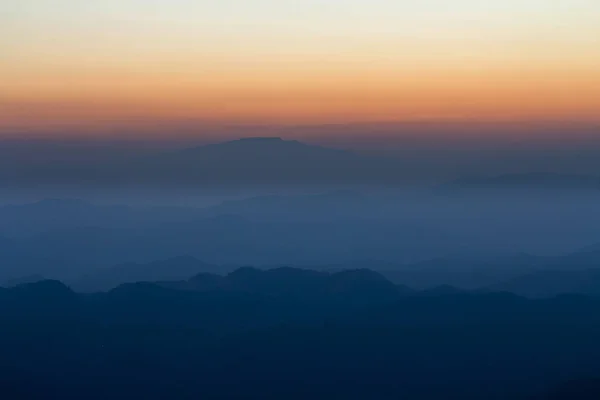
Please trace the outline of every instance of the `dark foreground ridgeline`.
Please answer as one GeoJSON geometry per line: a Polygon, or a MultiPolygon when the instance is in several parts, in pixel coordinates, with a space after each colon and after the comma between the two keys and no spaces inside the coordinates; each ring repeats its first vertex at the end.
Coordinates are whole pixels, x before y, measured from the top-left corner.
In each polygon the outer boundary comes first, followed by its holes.
{"type": "Polygon", "coordinates": [[[11,399],[166,399],[585,399],[599,391],[597,381],[581,379],[600,375],[600,300],[579,296],[563,296],[539,301],[501,293],[469,293],[451,290],[416,292],[394,285],[378,274],[365,269],[332,274],[288,268],[264,271],[244,267],[227,276],[204,274],[182,281],[127,284],[105,293],[79,294],[57,281],[44,281],[0,290],[0,387],[2,398],[11,399]]]}

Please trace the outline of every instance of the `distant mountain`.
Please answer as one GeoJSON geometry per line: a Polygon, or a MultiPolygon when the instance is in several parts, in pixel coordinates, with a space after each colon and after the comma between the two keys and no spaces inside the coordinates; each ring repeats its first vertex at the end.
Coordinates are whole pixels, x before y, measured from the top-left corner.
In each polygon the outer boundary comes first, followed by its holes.
{"type": "Polygon", "coordinates": [[[552,297],[563,294],[577,294],[593,296],[600,296],[600,268],[596,269],[580,270],[547,270],[534,272],[520,277],[514,278],[506,282],[491,286],[487,290],[494,291],[504,291],[514,293],[522,296],[539,298],[552,297]]]}
{"type": "Polygon", "coordinates": [[[354,280],[365,285],[369,282],[385,291],[384,286],[392,282],[404,291],[421,291],[425,294],[450,294],[474,291],[509,292],[529,297],[550,297],[561,294],[575,294],[600,295],[600,252],[579,252],[557,257],[544,257],[525,254],[516,254],[509,256],[483,257],[449,257],[409,264],[372,261],[352,262],[345,264],[315,265],[313,270],[286,267],[270,268],[241,268],[224,277],[220,274],[232,271],[232,267],[206,264],[187,256],[153,263],[125,265],[103,270],[97,275],[89,275],[85,278],[90,284],[95,280],[113,287],[125,282],[182,279],[194,276],[188,280],[168,283],[175,288],[189,290],[218,290],[255,291],[259,287],[271,294],[279,292],[291,293],[308,288],[313,292],[335,291],[335,287],[351,287],[354,280]]]}
{"type": "Polygon", "coordinates": [[[474,290],[508,280],[542,268],[552,258],[538,257],[526,254],[515,254],[506,256],[485,256],[475,257],[461,256],[438,258],[421,262],[402,265],[396,264],[374,264],[372,268],[382,273],[387,278],[396,283],[401,283],[420,290],[435,290],[440,287],[450,286],[465,290],[474,290]]]}
{"type": "MultiPolygon", "coordinates": [[[[246,138],[228,142],[208,145],[160,154],[130,163],[126,169],[131,178],[137,181],[149,180],[173,184],[194,182],[209,184],[237,183],[246,185],[255,184],[324,184],[357,184],[387,182],[397,179],[400,171],[391,167],[390,160],[363,156],[347,151],[311,145],[291,140],[286,140],[276,137],[246,138]]],[[[126,174],[122,179],[128,179],[126,174]]]]}
{"type": "MultiPolygon", "coordinates": [[[[396,183],[401,181],[402,171],[399,160],[383,156],[379,157],[364,156],[348,151],[307,144],[293,140],[284,140],[278,137],[255,137],[189,148],[173,150],[173,144],[166,146],[167,151],[161,151],[158,146],[138,152],[125,152],[118,156],[90,161],[91,156],[85,157],[62,155],[57,160],[31,164],[16,160],[9,161],[0,173],[0,183],[7,185],[32,184],[79,184],[83,185],[98,184],[107,185],[136,184],[153,186],[203,184],[326,184],[355,184],[396,183]]],[[[73,147],[72,152],[77,153],[73,147]]]]}
{"type": "Polygon", "coordinates": [[[528,297],[551,297],[562,294],[571,294],[600,295],[600,251],[579,251],[574,253],[554,257],[544,256],[536,256],[523,253],[508,256],[454,257],[439,258],[421,262],[403,265],[386,263],[372,264],[373,268],[395,283],[402,283],[418,290],[431,290],[437,287],[448,285],[464,290],[486,290],[494,292],[509,292],[528,297]]]}
{"type": "Polygon", "coordinates": [[[56,280],[41,280],[41,281],[29,283],[23,283],[12,288],[9,292],[22,296],[32,296],[32,298],[43,299],[54,299],[63,297],[67,297],[71,298],[75,297],[75,294],[68,286],[61,282],[56,280]]]}
{"type": "Polygon", "coordinates": [[[600,296],[600,250],[593,251],[589,248],[570,254],[554,257],[539,257],[531,258],[529,268],[522,268],[519,274],[503,281],[489,286],[485,290],[496,291],[505,291],[528,297],[551,297],[563,294],[576,294],[596,296],[600,296]]]}
{"type": "Polygon", "coordinates": [[[426,296],[441,296],[456,295],[466,293],[468,293],[465,291],[450,285],[441,285],[436,287],[422,291],[419,295],[426,296]]]}
{"type": "Polygon", "coordinates": [[[569,270],[579,271],[600,268],[600,249],[592,250],[591,245],[577,252],[547,259],[545,263],[546,268],[569,270]]]}
{"type": "Polygon", "coordinates": [[[183,256],[157,261],[144,264],[140,263],[127,263],[108,268],[103,268],[85,275],[84,277],[75,280],[70,284],[75,290],[89,292],[106,291],[125,283],[146,282],[174,280],[182,280],[198,274],[202,272],[210,272],[214,273],[223,272],[227,272],[226,267],[221,267],[204,263],[191,256],[183,256]]]}
{"type": "Polygon", "coordinates": [[[44,280],[36,282],[22,284],[11,288],[0,290],[0,302],[11,303],[14,305],[14,309],[6,309],[1,312],[2,316],[11,315],[27,315],[28,317],[37,316],[43,318],[51,318],[60,315],[66,315],[72,313],[78,305],[78,295],[62,282],[54,280],[44,280]]]}
{"type": "Polygon", "coordinates": [[[349,270],[331,274],[312,270],[284,267],[267,270],[260,270],[255,268],[245,267],[236,270],[223,277],[212,274],[199,274],[185,281],[173,282],[162,282],[158,284],[173,289],[199,291],[225,291],[249,293],[276,296],[293,297],[305,299],[311,298],[318,299],[325,297],[343,298],[347,301],[356,300],[360,301],[391,300],[402,294],[410,292],[408,288],[395,285],[380,274],[369,270],[349,270]]]}
{"type": "Polygon", "coordinates": [[[35,283],[46,280],[43,276],[38,274],[33,274],[35,275],[30,275],[18,278],[16,278],[10,279],[6,281],[1,285],[0,286],[9,287],[14,287],[25,284],[35,283]]]}
{"type": "Polygon", "coordinates": [[[178,156],[185,157],[209,159],[213,157],[214,161],[218,161],[221,156],[238,159],[247,162],[278,161],[283,162],[288,161],[307,161],[307,158],[318,160],[344,159],[347,157],[355,157],[353,153],[343,150],[333,149],[325,147],[307,144],[294,140],[285,140],[279,137],[250,137],[219,143],[206,145],[177,152],[178,156]]]}

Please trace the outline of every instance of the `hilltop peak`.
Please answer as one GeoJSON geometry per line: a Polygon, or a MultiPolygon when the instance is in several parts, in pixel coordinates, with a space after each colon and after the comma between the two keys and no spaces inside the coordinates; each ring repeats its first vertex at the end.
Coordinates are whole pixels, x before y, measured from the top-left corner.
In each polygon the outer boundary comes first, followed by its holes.
{"type": "Polygon", "coordinates": [[[216,143],[208,146],[215,146],[220,147],[225,146],[229,147],[230,146],[259,146],[269,148],[272,146],[287,146],[285,147],[293,146],[320,147],[318,146],[314,146],[295,140],[289,140],[279,137],[276,136],[272,137],[245,137],[223,142],[216,143]]]}
{"type": "Polygon", "coordinates": [[[187,153],[192,152],[196,154],[199,152],[206,153],[212,153],[216,151],[233,151],[237,154],[241,151],[263,151],[267,152],[280,151],[319,151],[326,150],[330,152],[337,151],[334,149],[330,149],[319,146],[308,144],[295,140],[287,140],[280,137],[245,137],[236,139],[214,143],[197,147],[193,147],[183,150],[183,153],[187,153]]]}
{"type": "Polygon", "coordinates": [[[282,142],[287,140],[282,139],[284,138],[274,136],[276,137],[247,137],[234,140],[234,142],[282,142]]]}
{"type": "Polygon", "coordinates": [[[20,284],[11,289],[14,293],[25,294],[38,297],[38,298],[53,299],[69,297],[74,296],[74,292],[62,282],[55,280],[42,280],[34,282],[20,284]]]}
{"type": "Polygon", "coordinates": [[[329,183],[366,182],[371,183],[390,173],[387,165],[343,149],[331,148],[309,143],[277,137],[250,137],[188,148],[154,156],[131,168],[135,173],[153,180],[159,177],[167,178],[171,184],[175,181],[210,184],[239,183],[246,185],[254,184],[299,183],[309,183],[318,184],[329,183]]]}

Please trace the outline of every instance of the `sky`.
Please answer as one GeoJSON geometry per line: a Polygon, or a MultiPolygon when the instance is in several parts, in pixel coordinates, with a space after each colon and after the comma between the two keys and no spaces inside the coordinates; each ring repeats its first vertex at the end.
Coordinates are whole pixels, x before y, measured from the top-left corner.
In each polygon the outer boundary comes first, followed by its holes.
{"type": "Polygon", "coordinates": [[[0,133],[29,132],[70,132],[79,135],[131,129],[137,132],[154,126],[167,127],[179,124],[276,124],[287,125],[379,122],[458,121],[462,123],[553,122],[600,123],[600,0],[589,0],[237,0],[0,0],[0,133]]]}

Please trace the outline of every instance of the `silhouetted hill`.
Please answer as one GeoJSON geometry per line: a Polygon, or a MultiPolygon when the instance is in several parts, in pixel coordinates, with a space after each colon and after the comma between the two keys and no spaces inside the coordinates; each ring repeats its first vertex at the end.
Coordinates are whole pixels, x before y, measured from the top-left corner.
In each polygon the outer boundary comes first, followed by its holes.
{"type": "MultiPolygon", "coordinates": [[[[525,281],[520,288],[517,283],[530,273],[536,278],[538,273],[543,276],[544,271],[573,271],[573,275],[581,274],[585,271],[592,269],[600,263],[600,256],[593,252],[579,252],[558,257],[542,257],[525,254],[517,254],[510,256],[486,257],[450,257],[409,264],[369,261],[330,265],[317,265],[312,268],[331,273],[343,271],[367,269],[374,270],[395,284],[404,285],[417,290],[430,290],[445,286],[465,290],[491,289],[502,291],[513,291],[512,287],[507,286],[507,282],[515,282],[515,292],[525,295],[535,293],[536,279],[532,279],[530,287],[525,281]]],[[[77,290],[89,292],[109,290],[123,283],[143,281],[179,281],[178,284],[190,288],[195,286],[209,288],[217,282],[224,287],[232,284],[227,278],[210,274],[225,274],[234,270],[234,264],[223,265],[206,263],[191,256],[183,256],[145,263],[131,263],[121,264],[108,268],[95,269],[91,272],[84,272],[82,276],[68,281],[77,290]],[[181,283],[184,279],[197,275],[195,282],[181,283]]],[[[268,277],[280,274],[282,281],[278,284],[284,284],[286,272],[290,281],[301,282],[305,281],[310,282],[324,278],[326,274],[313,272],[307,273],[300,269],[281,268],[277,269],[264,265],[259,269],[249,269],[247,273],[260,279],[266,279],[261,270],[268,269],[268,277]]],[[[223,217],[225,223],[233,222],[234,227],[240,227],[235,220],[223,217]]],[[[555,293],[570,293],[566,289],[555,293]]],[[[574,292],[578,293],[584,288],[580,288],[574,292]]]]}
{"type": "Polygon", "coordinates": [[[254,268],[246,267],[238,269],[227,276],[226,279],[230,289],[234,290],[275,295],[289,295],[307,294],[323,291],[328,279],[328,275],[320,272],[286,267],[264,271],[254,268]]]}
{"type": "Polygon", "coordinates": [[[506,282],[491,286],[487,290],[496,291],[505,291],[529,297],[551,297],[563,294],[580,294],[594,296],[600,296],[600,269],[593,269],[583,270],[571,269],[569,270],[549,270],[539,271],[522,276],[514,278],[506,282]]]}
{"type": "Polygon", "coordinates": [[[402,265],[394,264],[374,264],[372,268],[376,269],[393,282],[405,284],[416,289],[431,289],[442,286],[447,285],[459,288],[472,290],[496,284],[544,268],[546,264],[552,261],[552,257],[542,257],[525,254],[516,254],[505,256],[457,256],[431,259],[426,261],[402,265]]]}
{"type": "Polygon", "coordinates": [[[284,162],[289,161],[334,160],[338,157],[355,157],[352,153],[347,151],[306,144],[295,140],[285,140],[279,137],[249,137],[221,143],[207,145],[199,147],[186,149],[178,152],[177,155],[181,157],[190,156],[194,160],[197,158],[208,159],[213,158],[212,161],[227,160],[233,161],[237,160],[250,163],[270,161],[284,162]]]}
{"type": "Polygon", "coordinates": [[[41,297],[42,300],[47,299],[63,297],[73,297],[74,293],[70,288],[61,282],[56,280],[44,280],[36,282],[20,284],[11,289],[10,292],[18,294],[18,296],[24,296],[41,297]]]}
{"type": "Polygon", "coordinates": [[[199,274],[185,281],[173,282],[159,282],[161,286],[174,289],[198,291],[223,291],[245,293],[313,300],[318,299],[342,299],[346,301],[379,302],[385,300],[389,301],[395,299],[399,296],[411,292],[408,288],[396,286],[381,275],[373,271],[365,270],[351,270],[339,272],[332,274],[310,270],[286,267],[264,270],[248,267],[238,269],[223,277],[213,274],[199,274]]]}
{"type": "Polygon", "coordinates": [[[140,185],[157,187],[190,185],[267,184],[366,184],[403,182],[406,175],[410,175],[399,160],[384,156],[378,157],[364,156],[348,151],[307,144],[293,140],[284,140],[278,137],[256,137],[176,150],[171,150],[176,144],[165,146],[169,151],[160,151],[159,146],[155,146],[152,151],[129,152],[121,156],[104,158],[94,161],[85,158],[68,156],[57,160],[31,163],[16,159],[5,163],[5,167],[0,172],[0,181],[5,185],[17,185],[21,184],[38,185],[140,185]]]}
{"type": "Polygon", "coordinates": [[[10,279],[4,282],[1,286],[8,287],[13,287],[24,284],[33,283],[46,280],[42,275],[37,275],[33,274],[35,275],[30,275],[18,278],[16,278],[10,279]]]}
{"type": "MultiPolygon", "coordinates": [[[[392,298],[370,297],[375,293],[391,289],[389,282],[371,271],[359,270],[330,274],[285,268],[268,271],[244,268],[218,280],[216,290],[177,290],[158,283],[128,283],[106,293],[76,294],[58,282],[49,281],[0,290],[0,387],[5,397],[13,393],[31,393],[31,400],[47,398],[49,388],[56,399],[129,399],[136,396],[146,399],[286,399],[303,400],[320,398],[438,400],[525,399],[550,390],[562,382],[584,376],[600,376],[600,347],[597,340],[600,330],[600,300],[573,296],[542,300],[530,300],[507,294],[460,294],[398,295],[392,298]],[[307,295],[321,284],[335,296],[307,295]],[[219,285],[229,279],[236,290],[219,285]],[[368,298],[369,302],[355,302],[356,298],[368,298]]],[[[189,280],[205,279],[212,276],[202,275],[189,280]]]]}
{"type": "Polygon", "coordinates": [[[182,290],[204,291],[223,290],[229,290],[229,284],[226,277],[220,275],[207,273],[200,273],[190,278],[186,281],[172,282],[161,282],[161,285],[182,290]]]}
{"type": "Polygon", "coordinates": [[[530,297],[550,297],[562,294],[581,294],[593,296],[600,296],[600,251],[590,251],[590,246],[584,250],[563,256],[553,257],[538,257],[535,263],[532,263],[533,269],[528,272],[520,274],[491,285],[486,290],[499,291],[507,291],[530,297]]]}
{"type": "Polygon", "coordinates": [[[374,263],[372,267],[394,282],[405,284],[416,289],[430,289],[443,285],[450,285],[461,289],[476,290],[508,291],[525,296],[536,296],[551,297],[562,293],[596,294],[596,287],[600,287],[596,274],[600,265],[600,251],[579,251],[570,254],[553,257],[524,254],[516,254],[509,256],[483,257],[474,257],[460,256],[435,259],[406,265],[374,263]]]}
{"type": "Polygon", "coordinates": [[[133,263],[121,264],[113,267],[100,269],[73,281],[72,286],[79,291],[91,292],[108,290],[125,283],[131,283],[143,281],[149,282],[154,281],[179,280],[186,279],[201,272],[227,272],[226,267],[220,267],[204,263],[191,256],[182,256],[178,257],[156,261],[144,264],[140,263],[133,263]]]}
{"type": "Polygon", "coordinates": [[[465,291],[450,285],[443,285],[437,286],[420,292],[421,295],[428,296],[452,295],[465,293],[465,291]]]}
{"type": "Polygon", "coordinates": [[[2,317],[23,318],[40,318],[44,320],[50,320],[71,317],[77,314],[79,305],[80,298],[69,287],[58,281],[48,280],[31,283],[22,284],[8,289],[4,289],[0,294],[0,302],[4,302],[5,306],[9,304],[11,305],[0,312],[2,317]]]}
{"type": "Polygon", "coordinates": [[[295,184],[350,183],[355,184],[384,182],[397,179],[400,174],[389,169],[390,161],[386,159],[366,157],[346,151],[311,145],[292,140],[286,140],[276,137],[258,137],[241,139],[228,142],[208,145],[157,155],[132,164],[128,168],[128,173],[136,175],[135,180],[139,181],[144,179],[168,183],[188,183],[192,182],[210,184],[240,183],[245,185],[258,184],[295,184]]]}
{"type": "Polygon", "coordinates": [[[405,293],[411,291],[405,287],[398,287],[388,280],[382,275],[371,270],[365,269],[347,270],[331,275],[327,290],[331,293],[346,296],[350,298],[354,296],[359,297],[364,297],[370,299],[392,299],[400,293],[405,293]]]}
{"type": "Polygon", "coordinates": [[[556,268],[578,270],[595,268],[600,267],[600,249],[594,248],[594,246],[588,246],[579,251],[565,255],[551,258],[546,261],[547,265],[552,266],[556,268]]]}

